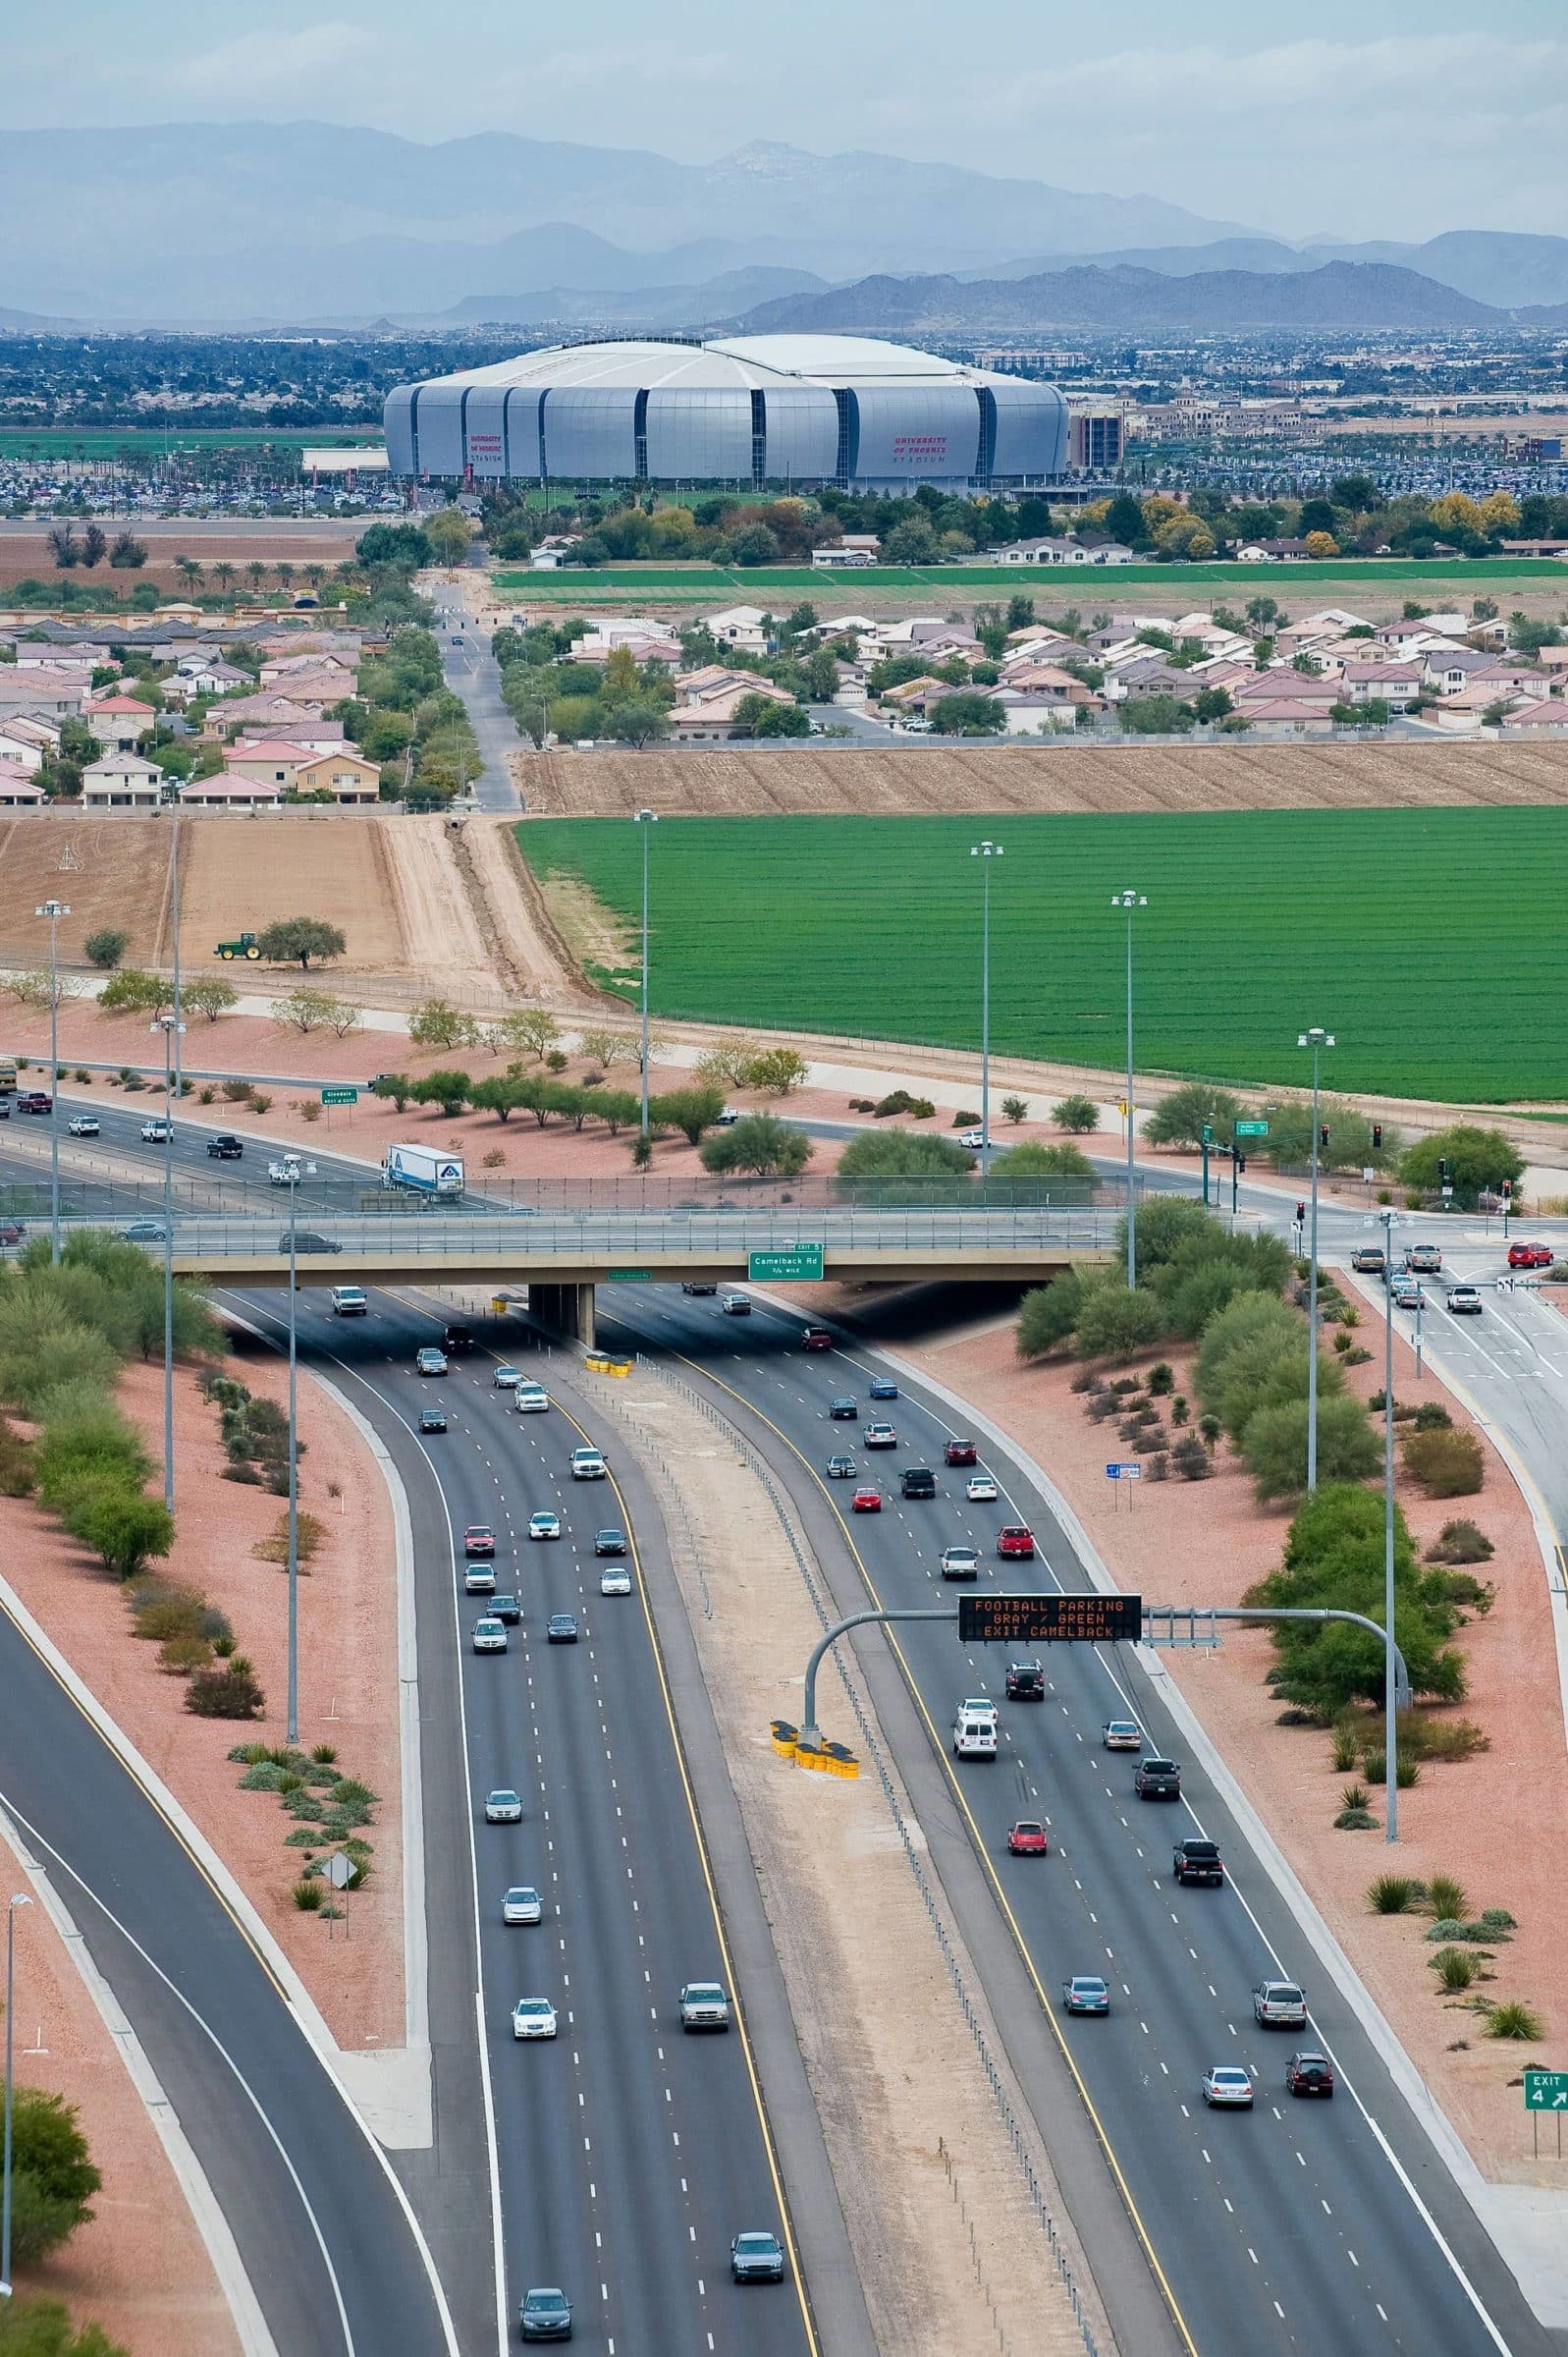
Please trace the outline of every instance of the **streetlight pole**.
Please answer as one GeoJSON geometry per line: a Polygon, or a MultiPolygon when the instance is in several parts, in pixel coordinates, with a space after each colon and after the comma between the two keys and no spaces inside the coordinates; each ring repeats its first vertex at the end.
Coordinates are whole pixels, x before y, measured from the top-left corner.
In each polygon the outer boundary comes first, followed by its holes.
{"type": "Polygon", "coordinates": [[[57,938],[59,918],[71,915],[71,906],[51,898],[35,909],[35,917],[48,918],[50,926],[50,1015],[51,1251],[51,1262],[58,1266],[61,1256],[60,1220],[58,1065],[58,1003],[59,999],[57,938]]]}
{"type": "Polygon", "coordinates": [[[982,1178],[986,1176],[991,1145],[989,1122],[990,1084],[989,1009],[991,861],[1003,855],[1004,846],[988,840],[971,847],[971,856],[981,858],[983,875],[982,953],[982,1178]]]}
{"type": "Polygon", "coordinates": [[[657,821],[658,813],[643,807],[634,815],[641,831],[642,856],[642,926],[641,1015],[640,1053],[641,1088],[640,1094],[641,1133],[646,1140],[649,1129],[649,982],[650,970],[649,893],[649,841],[651,828],[657,821]]]}
{"type": "Polygon", "coordinates": [[[1384,1441],[1384,1623],[1389,1641],[1385,1647],[1384,1710],[1385,1716],[1384,1771],[1386,1787],[1385,1839],[1391,1843],[1397,1840],[1397,1705],[1394,1671],[1395,1582],[1395,1538],[1392,1234],[1397,1215],[1392,1207],[1385,1207],[1379,1215],[1384,1232],[1385,1321],[1385,1371],[1383,1411],[1384,1441]]]}
{"type": "Polygon", "coordinates": [[[1311,1048],[1313,1064],[1312,1098],[1309,1266],[1308,1458],[1307,1487],[1310,1494],[1318,1484],[1318,1237],[1320,1147],[1320,1052],[1335,1046],[1335,1038],[1319,1025],[1298,1035],[1298,1048],[1311,1048]]]}
{"type": "Polygon", "coordinates": [[[176,1025],[174,1057],[175,1095],[183,1098],[183,1062],[180,1041],[184,1034],[182,981],[180,868],[180,821],[177,813],[173,825],[171,892],[171,908],[174,993],[173,1012],[176,1025]]]}
{"type": "Polygon", "coordinates": [[[1111,896],[1111,905],[1126,911],[1126,1189],[1127,1284],[1129,1290],[1136,1286],[1136,1270],[1134,1134],[1133,932],[1133,910],[1147,906],[1147,899],[1130,889],[1111,896]]]}
{"type": "Polygon", "coordinates": [[[298,1184],[303,1177],[316,1175],[313,1162],[300,1166],[290,1163],[289,1193],[288,1448],[289,1454],[288,1532],[287,1737],[292,1744],[298,1736],[298,1628],[297,1608],[298,1562],[297,1343],[297,1205],[298,1184]]]}
{"type": "Polygon", "coordinates": [[[164,1504],[172,1516],[175,1503],[175,1470],[173,1396],[173,1123],[172,1119],[173,1085],[172,1058],[176,1041],[184,1027],[173,1014],[160,1016],[150,1029],[163,1034],[165,1057],[165,1087],[163,1207],[164,1311],[164,1504]]]}
{"type": "Polygon", "coordinates": [[[3,2150],[0,2154],[0,2298],[12,2297],[11,2265],[13,2194],[14,2024],[14,1970],[15,1921],[17,1910],[31,1903],[30,1894],[18,1892],[8,1898],[6,1920],[5,2063],[3,2150]]]}

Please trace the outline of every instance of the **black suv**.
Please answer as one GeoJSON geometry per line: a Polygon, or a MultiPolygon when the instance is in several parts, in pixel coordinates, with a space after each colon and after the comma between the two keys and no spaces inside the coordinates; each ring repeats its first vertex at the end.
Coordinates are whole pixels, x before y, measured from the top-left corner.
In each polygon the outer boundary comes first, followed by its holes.
{"type": "Polygon", "coordinates": [[[1042,1664],[1035,1660],[1020,1660],[1009,1664],[1005,1675],[1005,1693],[1007,1699],[1019,1701],[1044,1701],[1046,1688],[1042,1664]]]}
{"type": "Polygon", "coordinates": [[[1177,1800],[1180,1796],[1180,1770],[1178,1764],[1168,1759],[1145,1757],[1140,1762],[1135,1775],[1135,1790],[1140,1798],[1177,1800]]]}
{"type": "Polygon", "coordinates": [[[469,1354],[475,1349],[475,1337],[469,1327],[454,1324],[445,1329],[442,1347],[449,1354],[469,1354]]]}
{"type": "Polygon", "coordinates": [[[906,1500],[934,1500],[937,1495],[935,1476],[930,1469],[922,1467],[910,1467],[903,1470],[900,1484],[902,1497],[906,1500]]]}
{"type": "Polygon", "coordinates": [[[226,1160],[242,1160],[244,1150],[243,1141],[233,1133],[218,1133],[207,1140],[206,1151],[208,1158],[226,1160]]]}
{"type": "Polygon", "coordinates": [[[1223,1885],[1224,1871],[1217,1843],[1210,1839],[1190,1838],[1176,1844],[1173,1853],[1173,1876],[1178,1884],[1194,1883],[1223,1885]]]}

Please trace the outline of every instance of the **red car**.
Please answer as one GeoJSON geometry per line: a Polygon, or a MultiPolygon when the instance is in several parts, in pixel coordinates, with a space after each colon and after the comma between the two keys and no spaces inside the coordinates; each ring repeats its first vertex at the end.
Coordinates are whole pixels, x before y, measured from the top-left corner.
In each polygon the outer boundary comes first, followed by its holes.
{"type": "Polygon", "coordinates": [[[489,1525],[469,1525],[463,1531],[463,1551],[468,1560],[493,1558],[496,1551],[495,1533],[489,1525]]]}
{"type": "Polygon", "coordinates": [[[1034,1854],[1043,1856],[1048,1854],[1048,1838],[1044,1828],[1038,1821],[1017,1821],[1010,1829],[1007,1837],[1007,1848],[1010,1855],[1034,1854]]]}
{"type": "Polygon", "coordinates": [[[807,1350],[826,1350],[833,1348],[833,1337],[827,1329],[809,1326],[802,1333],[802,1346],[807,1350]]]}
{"type": "Polygon", "coordinates": [[[852,1511],[856,1513],[869,1512],[880,1512],[882,1507],[882,1497],[879,1489],[868,1487],[855,1489],[851,1502],[852,1511]]]}
{"type": "Polygon", "coordinates": [[[1517,1242],[1510,1245],[1507,1257],[1509,1269],[1543,1269],[1553,1266],[1554,1255],[1551,1248],[1538,1242],[1517,1242]]]}
{"type": "Polygon", "coordinates": [[[1320,2096],[1331,2098],[1334,2091],[1334,2080],[1332,2067],[1327,2057],[1320,2053],[1300,2051],[1290,2056],[1286,2070],[1286,2085],[1292,2096],[1320,2096]]]}
{"type": "Polygon", "coordinates": [[[949,1466],[973,1466],[978,1462],[976,1445],[972,1440],[955,1438],[946,1443],[945,1451],[945,1462],[949,1466]]]}
{"type": "Polygon", "coordinates": [[[998,1542],[998,1553],[1000,1558],[1033,1559],[1036,1551],[1033,1533],[1026,1525],[1007,1525],[1000,1530],[998,1542]]]}

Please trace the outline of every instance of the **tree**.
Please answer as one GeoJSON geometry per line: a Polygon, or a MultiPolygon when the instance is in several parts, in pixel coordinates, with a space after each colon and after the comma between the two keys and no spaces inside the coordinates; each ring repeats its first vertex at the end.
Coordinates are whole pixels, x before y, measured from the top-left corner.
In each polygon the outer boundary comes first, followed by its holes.
{"type": "Polygon", "coordinates": [[[1145,542],[1146,534],[1143,511],[1136,500],[1129,493],[1121,492],[1111,499],[1106,513],[1103,527],[1110,539],[1126,547],[1135,547],[1145,542]]]}
{"type": "Polygon", "coordinates": [[[1108,1357],[1121,1362],[1159,1340],[1162,1330],[1161,1307],[1155,1295],[1142,1288],[1129,1289],[1120,1280],[1108,1280],[1090,1287],[1080,1308],[1075,1330],[1075,1350],[1081,1358],[1108,1357]]]}
{"type": "Polygon", "coordinates": [[[392,1102],[400,1114],[404,1111],[412,1094],[413,1082],[407,1074],[398,1073],[380,1074],[372,1083],[370,1093],[375,1096],[392,1102]]]}
{"type": "Polygon", "coordinates": [[[809,1069],[806,1060],[798,1051],[785,1047],[761,1049],[751,1057],[745,1069],[743,1085],[785,1097],[807,1079],[809,1069]]]}
{"type": "Polygon", "coordinates": [[[1003,734],[1006,728],[1006,710],[993,695],[960,689],[931,704],[927,712],[933,726],[940,734],[978,737],[1003,734]]]}
{"type": "MultiPolygon", "coordinates": [[[[1319,1161],[1322,1169],[1358,1171],[1366,1167],[1390,1168],[1398,1162],[1401,1134],[1391,1124],[1381,1124],[1381,1144],[1374,1145],[1372,1122],[1361,1110],[1343,1097],[1325,1095],[1320,1099],[1320,1126],[1328,1129],[1328,1143],[1319,1145],[1319,1161]]],[[[1277,1169],[1298,1168],[1310,1163],[1312,1148],[1312,1115],[1310,1101],[1270,1099],[1262,1110],[1269,1124],[1267,1151],[1277,1169]]]]}
{"type": "Polygon", "coordinates": [[[85,938],[84,951],[89,962],[102,971],[112,971],[119,965],[130,941],[130,934],[116,928],[101,928],[85,938]]]}
{"type": "Polygon", "coordinates": [[[13,2259],[25,2265],[34,2264],[93,2218],[89,2198],[101,2188],[101,2174],[93,2164],[74,2107],[55,2094],[19,2085],[13,2096],[13,2259]]]}
{"type": "Polygon", "coordinates": [[[1248,601],[1245,611],[1247,621],[1259,634],[1273,632],[1286,622],[1286,616],[1273,596],[1259,594],[1248,601]]]}
{"type": "Polygon", "coordinates": [[[639,750],[650,743],[666,740],[671,733],[668,715],[656,705],[638,700],[615,705],[605,716],[604,733],[611,740],[626,743],[639,750]]]}
{"type": "Polygon", "coordinates": [[[921,1132],[895,1128],[882,1131],[862,1130],[850,1139],[840,1155],[837,1176],[845,1180],[944,1177],[966,1179],[976,1167],[976,1155],[952,1139],[921,1132]]]}
{"type": "Polygon", "coordinates": [[[448,1118],[456,1118],[472,1096],[472,1084],[468,1072],[459,1069],[444,1069],[432,1072],[415,1081],[409,1089],[409,1095],[415,1103],[437,1105],[448,1118]]]}
{"type": "Polygon", "coordinates": [[[221,590],[227,594],[236,576],[237,570],[234,564],[227,560],[221,560],[213,566],[214,576],[221,590]]]}
{"type": "Polygon", "coordinates": [[[203,576],[202,563],[186,553],[174,559],[175,569],[180,573],[189,592],[193,593],[203,576]]]}
{"type": "Polygon", "coordinates": [[[68,523],[53,526],[46,537],[57,570],[73,570],[79,562],[80,548],[74,524],[68,523]]]}
{"type": "Polygon", "coordinates": [[[94,569],[103,559],[109,547],[107,536],[99,525],[94,521],[88,523],[83,531],[80,545],[79,561],[86,570],[94,569]]]}
{"type": "Polygon", "coordinates": [[[1027,1099],[1010,1093],[1001,1099],[1001,1111],[1008,1123],[1014,1125],[1020,1124],[1027,1117],[1029,1108],[1027,1099]]]}
{"type": "Polygon", "coordinates": [[[183,984],[182,1004],[204,1015],[210,1021],[215,1021],[238,1003],[238,993],[232,984],[218,976],[201,976],[183,984]]]}
{"type": "Polygon", "coordinates": [[[410,1043],[416,1046],[446,1049],[475,1044],[477,1028],[473,1017],[445,998],[437,997],[421,1002],[409,1018],[408,1033],[410,1043]]]}
{"type": "Polygon", "coordinates": [[[939,553],[937,535],[921,508],[915,507],[900,518],[883,537],[882,559],[886,564],[912,567],[928,566],[935,563],[939,553]]]}
{"type": "Polygon", "coordinates": [[[476,1109],[493,1111],[504,1125],[513,1112],[527,1103],[531,1083],[519,1074],[506,1077],[490,1077],[474,1085],[470,1101],[476,1109]]]}
{"type": "Polygon", "coordinates": [[[698,1056],[694,1068],[697,1077],[728,1083],[734,1088],[749,1086],[747,1076],[760,1051],[758,1043],[742,1034],[727,1034],[714,1041],[698,1056]]]}
{"type": "Polygon", "coordinates": [[[1076,1147],[1025,1140],[997,1154],[991,1164],[988,1176],[991,1180],[1038,1178],[1070,1178],[1092,1180],[1094,1174],[1090,1160],[1076,1147]]]}
{"type": "MultiPolygon", "coordinates": [[[[355,558],[360,567],[369,572],[385,570],[408,575],[428,567],[434,558],[431,543],[424,529],[415,524],[379,522],[369,526],[355,544],[355,558]]],[[[266,568],[252,562],[245,569],[258,585],[266,568]]]]}
{"type": "Polygon", "coordinates": [[[731,562],[741,568],[760,568],[776,562],[781,552],[779,538],[769,526],[760,523],[747,526],[737,533],[730,544],[731,562]]]}
{"type": "Polygon", "coordinates": [[[0,2306],[0,2357],[131,2357],[124,2344],[111,2341],[101,2327],[89,2320],[77,2330],[66,2307],[58,2301],[16,2296],[0,2306]]]}
{"type": "Polygon", "coordinates": [[[1525,1169],[1524,1159],[1501,1130],[1461,1124],[1419,1139],[1405,1151],[1398,1167],[1401,1183],[1414,1190],[1436,1193],[1444,1180],[1439,1165],[1445,1163],[1455,1208],[1472,1209],[1483,1192],[1496,1192],[1505,1178],[1517,1189],[1525,1169]]]}
{"type": "Polygon", "coordinates": [[[174,1520],[164,1504],[129,1488],[117,1477],[84,1481],[63,1509],[60,1517],[69,1532],[94,1550],[108,1570],[122,1579],[130,1579],[144,1569],[148,1560],[167,1556],[173,1544],[174,1520]]]}
{"type": "Polygon", "coordinates": [[[488,1026],[484,1043],[499,1052],[521,1051],[540,1061],[558,1044],[561,1028],[554,1015],[542,1008],[514,1010],[488,1026]]]}
{"type": "Polygon", "coordinates": [[[607,1026],[595,1025],[582,1028],[578,1041],[579,1052],[585,1060],[608,1071],[619,1062],[636,1063],[639,1059],[639,1044],[633,1034],[607,1026]]]}
{"type": "Polygon", "coordinates": [[[1032,1288],[1023,1295],[1015,1337],[1015,1349],[1021,1358],[1039,1357],[1073,1336],[1089,1288],[1081,1273],[1071,1269],[1046,1287],[1032,1288]]]}
{"type": "MultiPolygon", "coordinates": [[[[1266,1504],[1300,1494],[1306,1490],[1309,1409],[1305,1398],[1260,1407],[1247,1421],[1240,1448],[1260,1503],[1266,1504]]],[[[1380,1464],[1380,1443],[1358,1399],[1341,1395],[1318,1399],[1318,1466],[1320,1481],[1354,1482],[1370,1478],[1380,1464]]]]}
{"type": "Polygon", "coordinates": [[[736,705],[735,720],[748,726],[754,740],[782,740],[807,738],[811,732],[810,716],[798,702],[785,703],[757,695],[746,695],[736,705]]]}
{"type": "Polygon", "coordinates": [[[734,1124],[704,1137],[698,1150],[704,1169],[715,1175],[740,1174],[762,1176],[798,1177],[814,1153],[813,1143],[800,1128],[765,1112],[744,1115],[734,1124]]]}
{"type": "Polygon", "coordinates": [[[425,520],[422,528],[432,558],[437,564],[453,567],[460,566],[465,560],[472,537],[472,528],[466,517],[455,505],[441,508],[425,520]]]}
{"type": "Polygon", "coordinates": [[[113,973],[98,996],[97,1005],[102,1012],[112,1014],[122,1012],[158,1014],[172,1004],[172,984],[157,976],[139,969],[122,967],[113,973]]]}
{"type": "Polygon", "coordinates": [[[1209,724],[1226,717],[1233,709],[1231,696],[1225,687],[1204,687],[1199,689],[1193,701],[1194,716],[1199,723],[1209,724]]]}
{"type": "Polygon", "coordinates": [[[698,1146],[705,1132],[713,1127],[724,1110],[724,1092],[716,1086],[697,1086],[660,1095],[650,1100],[650,1121],[658,1127],[678,1130],[692,1147],[698,1146]]]}
{"type": "Polygon", "coordinates": [[[1128,697],[1117,707],[1122,728],[1126,732],[1143,735],[1168,735],[1189,733],[1195,725],[1194,713],[1172,694],[1161,694],[1128,697]]]}
{"type": "Polygon", "coordinates": [[[274,962],[299,962],[302,970],[308,970],[311,957],[321,960],[344,955],[347,947],[346,938],[339,928],[325,921],[307,916],[297,916],[273,922],[261,932],[258,945],[262,958],[274,962]]]}
{"type": "Polygon", "coordinates": [[[1196,1148],[1202,1145],[1205,1123],[1212,1132],[1212,1142],[1228,1148],[1233,1143],[1234,1124],[1244,1111],[1236,1095],[1212,1083],[1196,1081],[1182,1084],[1167,1094],[1143,1121],[1143,1135],[1149,1144],[1196,1148]]]}
{"type": "Polygon", "coordinates": [[[147,557],[146,546],[128,529],[123,529],[116,536],[110,550],[109,563],[112,570],[138,570],[145,565],[147,557]]]}
{"type": "Polygon", "coordinates": [[[1100,1124],[1099,1107],[1086,1095],[1072,1094],[1055,1104],[1053,1109],[1052,1119],[1054,1125],[1074,1134],[1088,1134],[1098,1130],[1100,1124]]]}
{"type": "Polygon", "coordinates": [[[1340,552],[1338,543],[1330,532],[1324,530],[1313,530],[1305,535],[1305,546],[1307,555],[1314,560],[1321,561],[1338,556],[1340,552]]]}

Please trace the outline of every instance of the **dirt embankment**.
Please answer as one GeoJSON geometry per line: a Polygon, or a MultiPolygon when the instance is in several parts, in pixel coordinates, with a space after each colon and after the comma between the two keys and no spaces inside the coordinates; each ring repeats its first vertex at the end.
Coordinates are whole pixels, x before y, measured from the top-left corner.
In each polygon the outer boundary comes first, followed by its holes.
{"type": "Polygon", "coordinates": [[[1486,743],[1379,744],[1033,745],[955,747],[751,747],[514,755],[514,770],[532,815],[625,816],[644,806],[669,815],[933,815],[973,812],[1107,813],[1289,808],[1416,807],[1432,804],[1512,805],[1568,801],[1568,744],[1486,743]]]}

